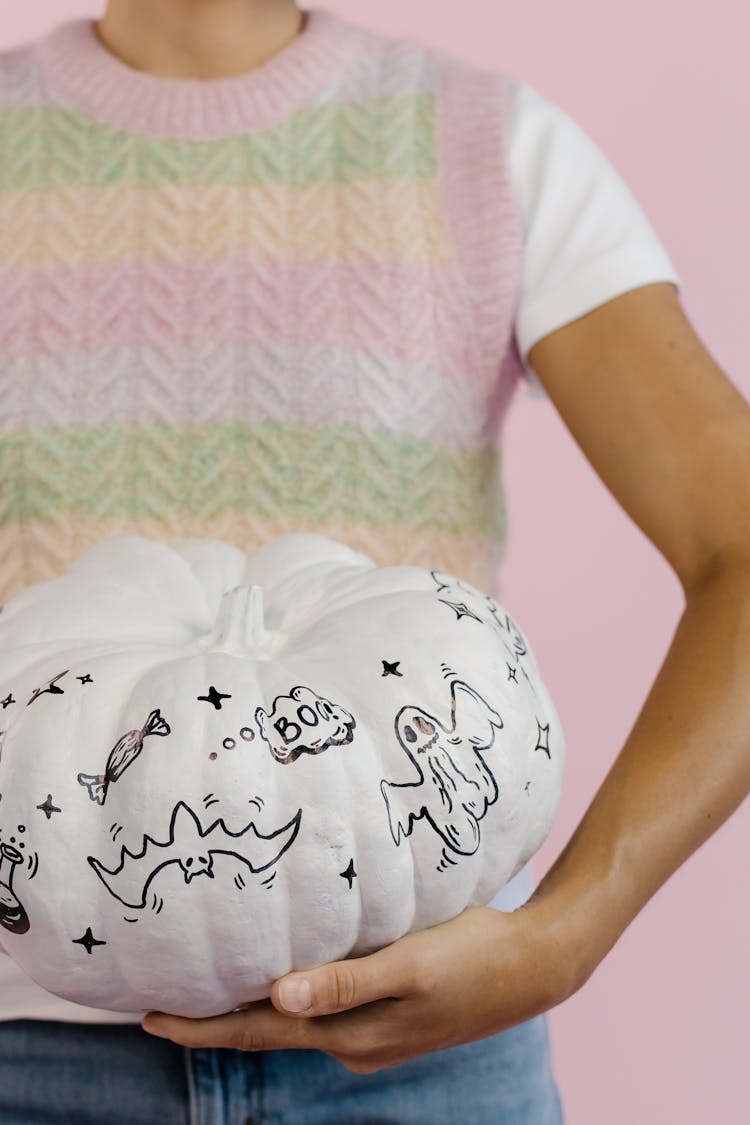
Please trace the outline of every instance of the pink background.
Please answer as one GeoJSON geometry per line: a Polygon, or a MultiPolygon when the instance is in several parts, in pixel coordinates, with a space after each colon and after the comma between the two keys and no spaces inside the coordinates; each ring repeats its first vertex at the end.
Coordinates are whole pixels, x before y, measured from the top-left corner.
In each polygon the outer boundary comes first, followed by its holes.
{"type": "MultiPolygon", "coordinates": [[[[631,187],[663,240],[683,282],[682,303],[703,341],[733,381],[750,395],[750,369],[746,361],[747,291],[744,265],[750,258],[750,168],[745,145],[750,88],[746,54],[750,16],[740,0],[688,5],[676,0],[536,0],[521,6],[497,0],[463,0],[456,5],[420,0],[326,0],[327,7],[379,31],[410,34],[482,65],[506,70],[566,109],[593,137],[631,187]]],[[[564,846],[626,737],[669,645],[682,607],[680,587],[661,556],[603,486],[551,404],[518,393],[505,429],[504,455],[511,533],[500,598],[524,625],[567,732],[568,758],[563,797],[553,831],[532,864],[537,881],[564,846]]],[[[550,1013],[553,1057],[566,1109],[566,1125],[707,1125],[744,1125],[750,1118],[747,1078],[750,924],[747,889],[748,811],[746,804],[675,874],[637,917],[581,992],[550,1013]]],[[[21,42],[74,15],[99,15],[105,4],[93,0],[26,0],[25,5],[3,5],[0,48],[21,42]]]]}

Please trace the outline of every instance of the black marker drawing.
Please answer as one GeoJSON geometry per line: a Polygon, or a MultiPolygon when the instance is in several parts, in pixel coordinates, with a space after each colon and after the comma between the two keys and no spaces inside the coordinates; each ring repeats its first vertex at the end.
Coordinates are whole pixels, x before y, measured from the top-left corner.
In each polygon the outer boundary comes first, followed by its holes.
{"type": "Polygon", "coordinates": [[[29,930],[30,924],[27,912],[13,890],[13,878],[17,865],[23,862],[25,857],[20,850],[4,841],[0,846],[0,924],[5,929],[16,934],[24,934],[29,930]]]}
{"type": "Polygon", "coordinates": [[[155,709],[149,715],[144,726],[139,730],[131,730],[121,737],[110,753],[104,774],[94,775],[78,773],[78,783],[87,788],[90,799],[101,805],[105,803],[109,785],[117,780],[141,753],[144,739],[150,735],[166,736],[171,732],[170,726],[160,715],[159,709],[155,709]]]}
{"type": "Polygon", "coordinates": [[[538,733],[537,742],[534,748],[535,751],[539,750],[543,750],[551,761],[551,753],[549,747],[549,739],[550,723],[542,726],[537,718],[536,720],[538,729],[538,733]]]}
{"type": "Polygon", "coordinates": [[[456,612],[458,621],[464,616],[472,618],[484,624],[489,622],[480,614],[486,612],[488,598],[475,588],[459,579],[431,569],[430,573],[437,586],[437,592],[444,595],[437,600],[452,608],[456,612]]]}
{"type": "Polygon", "coordinates": [[[520,658],[528,653],[527,643],[519,627],[507,611],[503,610],[493,598],[461,580],[435,570],[431,570],[431,575],[436,584],[438,593],[449,594],[455,598],[462,598],[459,603],[455,604],[444,597],[438,599],[455,610],[459,619],[463,616],[470,616],[483,623],[492,625],[499,634],[504,646],[522,672],[533,692],[537,694],[536,689],[527,672],[520,658]]]}
{"type": "Polygon", "coordinates": [[[44,812],[47,820],[50,820],[53,813],[63,811],[52,803],[52,797],[49,793],[45,801],[36,806],[37,809],[44,812]]]}
{"type": "Polygon", "coordinates": [[[84,676],[80,676],[76,677],[82,684],[87,683],[92,683],[94,682],[90,674],[85,674],[84,676]]]}
{"type": "Polygon", "coordinates": [[[436,584],[438,592],[447,592],[452,596],[458,597],[461,594],[467,594],[471,597],[482,596],[476,588],[460,579],[443,573],[433,569],[430,572],[436,584]]]}
{"type": "Polygon", "coordinates": [[[458,861],[450,857],[443,846],[441,850],[441,858],[440,863],[435,866],[437,871],[446,870],[450,866],[456,866],[458,861]]]}
{"type": "Polygon", "coordinates": [[[396,661],[391,663],[383,659],[382,661],[383,667],[382,676],[392,675],[403,676],[403,673],[398,668],[400,661],[396,661]]]}
{"type": "Polygon", "coordinates": [[[458,621],[465,616],[476,620],[482,622],[482,618],[467,606],[465,602],[452,602],[442,597],[438,600],[456,611],[458,621]]]}
{"type": "Polygon", "coordinates": [[[262,738],[268,744],[274,759],[283,764],[294,762],[302,753],[319,754],[331,746],[351,743],[356,722],[353,716],[345,709],[318,695],[309,688],[299,685],[291,689],[288,695],[275,697],[270,714],[260,705],[255,712],[255,718],[262,738]]]}
{"type": "Polygon", "coordinates": [[[18,702],[14,699],[11,692],[1,701],[3,710],[12,703],[18,702]]]}
{"type": "Polygon", "coordinates": [[[91,955],[94,947],[108,944],[104,941],[94,938],[90,925],[86,930],[85,934],[80,938],[76,939],[72,939],[72,943],[77,944],[81,944],[86,950],[89,955],[91,955]]]}
{"type": "Polygon", "coordinates": [[[347,879],[349,888],[351,890],[354,878],[359,877],[354,867],[354,862],[353,857],[350,860],[349,864],[345,871],[339,873],[341,877],[347,879]]]}
{"type": "Polygon", "coordinates": [[[412,832],[414,822],[424,817],[453,852],[469,855],[477,851],[480,840],[479,822],[498,797],[498,786],[481,752],[492,748],[497,730],[503,727],[503,720],[478,692],[459,678],[451,681],[450,727],[443,725],[439,719],[417,706],[407,705],[399,710],[394,723],[397,738],[418,774],[418,781],[398,783],[381,780],[381,791],[386,804],[392,838],[397,845],[412,832]],[[404,799],[411,806],[404,815],[398,811],[404,799]],[[461,709],[458,715],[457,688],[460,692],[461,709]]]}
{"type": "Polygon", "coordinates": [[[178,801],[172,812],[167,838],[161,842],[148,835],[144,835],[141,850],[135,853],[122,846],[119,864],[114,868],[107,868],[98,858],[87,856],[88,862],[109,892],[124,905],[133,909],[144,908],[151,883],[165,866],[175,863],[183,870],[185,884],[201,874],[214,879],[214,856],[226,855],[248,866],[254,874],[274,865],[292,844],[298,833],[302,814],[301,807],[289,822],[268,835],[259,832],[252,820],[238,832],[230,831],[222,818],[216,818],[205,829],[195,812],[183,801],[178,801]]]}
{"type": "MultiPolygon", "coordinates": [[[[438,593],[446,593],[457,599],[461,594],[462,609],[473,607],[472,615],[485,623],[492,623],[501,634],[509,634],[513,642],[512,654],[517,657],[527,653],[527,645],[519,627],[507,612],[503,611],[501,617],[499,604],[494,599],[459,579],[448,576],[432,569],[431,574],[436,584],[438,593]],[[479,615],[490,614],[491,622],[479,615]]],[[[453,604],[440,597],[447,604],[453,604]]]]}
{"type": "Polygon", "coordinates": [[[210,702],[216,710],[221,710],[221,701],[224,699],[228,699],[232,698],[230,694],[224,694],[220,692],[211,684],[208,695],[204,696],[199,696],[196,698],[200,701],[210,702]]]}
{"type": "MultiPolygon", "coordinates": [[[[250,727],[245,726],[240,729],[239,735],[242,740],[247,742],[255,740],[255,731],[250,727]]],[[[233,749],[236,745],[236,741],[233,737],[229,736],[222,740],[222,746],[226,749],[233,749]]]]}
{"type": "Polygon", "coordinates": [[[56,681],[62,678],[69,670],[68,668],[51,679],[46,687],[35,689],[32,695],[28,701],[27,706],[33,702],[42,694],[48,693],[53,694],[64,694],[64,690],[56,685],[56,681]]]}
{"type": "Polygon", "coordinates": [[[519,657],[526,655],[528,651],[527,644],[518,626],[506,611],[504,614],[504,622],[501,622],[498,616],[497,607],[494,603],[490,606],[490,612],[498,623],[500,629],[504,628],[510,634],[513,644],[513,650],[516,656],[519,657]]]}

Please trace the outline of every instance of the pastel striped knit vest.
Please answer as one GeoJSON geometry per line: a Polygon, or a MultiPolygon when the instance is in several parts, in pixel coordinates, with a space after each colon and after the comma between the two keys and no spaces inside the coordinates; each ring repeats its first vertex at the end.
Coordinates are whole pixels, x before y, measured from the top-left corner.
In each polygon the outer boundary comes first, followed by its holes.
{"type": "Polygon", "coordinates": [[[87,545],[115,534],[140,534],[161,539],[210,535],[251,551],[270,536],[309,529],[348,542],[381,565],[404,562],[441,569],[494,594],[508,528],[501,473],[501,421],[521,368],[512,328],[523,248],[520,217],[512,197],[506,155],[507,79],[408,40],[385,37],[313,8],[303,31],[264,65],[239,76],[211,81],[157,77],[128,67],[103,45],[91,20],[70,20],[35,42],[0,55],[0,603],[33,582],[59,575],[87,545]]]}

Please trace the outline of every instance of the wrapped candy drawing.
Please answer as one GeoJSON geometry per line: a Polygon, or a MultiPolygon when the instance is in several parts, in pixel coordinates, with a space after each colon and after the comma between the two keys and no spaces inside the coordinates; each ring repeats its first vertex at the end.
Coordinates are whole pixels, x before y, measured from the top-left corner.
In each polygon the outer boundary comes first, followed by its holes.
{"type": "Polygon", "coordinates": [[[407,565],[377,567],[367,556],[324,536],[296,532],[268,542],[252,555],[217,539],[181,539],[169,543],[119,535],[91,546],[58,578],[35,584],[7,602],[0,612],[0,945],[41,986],[74,1002],[134,1014],[155,1008],[191,1016],[216,1014],[269,995],[271,982],[288,971],[364,954],[489,901],[538,849],[550,830],[560,797],[565,755],[564,732],[525,635],[501,604],[453,575],[407,565]]]}

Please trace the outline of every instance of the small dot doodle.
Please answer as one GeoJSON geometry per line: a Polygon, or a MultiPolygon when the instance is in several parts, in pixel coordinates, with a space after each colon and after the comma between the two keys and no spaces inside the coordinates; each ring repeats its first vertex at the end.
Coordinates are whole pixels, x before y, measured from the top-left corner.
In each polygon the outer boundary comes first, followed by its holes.
{"type": "MultiPolygon", "coordinates": [[[[255,738],[255,733],[251,727],[243,727],[240,731],[240,738],[244,741],[251,741],[255,738]]],[[[223,740],[222,745],[225,749],[233,749],[236,745],[236,741],[233,737],[228,737],[223,740]]]]}

